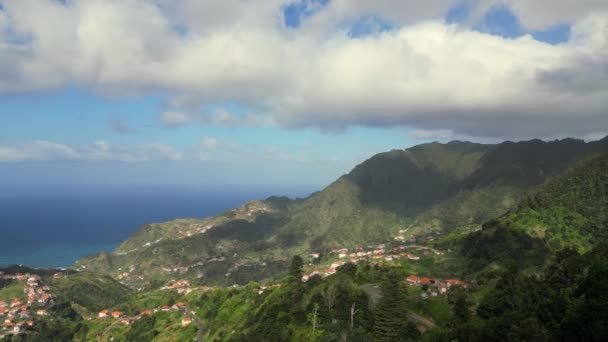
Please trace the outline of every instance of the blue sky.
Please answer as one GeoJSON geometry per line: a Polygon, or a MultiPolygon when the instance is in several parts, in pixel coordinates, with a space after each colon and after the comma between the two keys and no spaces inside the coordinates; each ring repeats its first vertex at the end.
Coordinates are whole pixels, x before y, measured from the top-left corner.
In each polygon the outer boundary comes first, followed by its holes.
{"type": "Polygon", "coordinates": [[[603,136],[607,123],[599,111],[607,102],[602,96],[588,97],[606,92],[606,84],[592,79],[575,82],[575,75],[594,72],[586,61],[596,59],[600,71],[605,37],[596,36],[595,28],[607,21],[606,8],[584,7],[552,13],[495,1],[439,1],[434,5],[383,0],[371,5],[355,5],[340,0],[261,1],[255,16],[249,7],[228,1],[211,9],[195,1],[184,1],[182,6],[160,0],[164,7],[144,2],[132,6],[114,0],[104,5],[99,1],[48,2],[0,0],[0,39],[6,51],[0,59],[0,124],[0,176],[4,184],[170,184],[259,186],[284,185],[322,187],[375,153],[437,140],[497,141],[502,139],[551,138],[568,135],[584,138],[603,136]],[[575,95],[565,105],[561,104],[564,92],[575,95]],[[581,120],[571,116],[573,107],[581,120]],[[101,14],[89,18],[89,10],[101,14]],[[586,93],[570,87],[584,87],[586,93]],[[148,13],[144,21],[138,13],[148,13]]]}

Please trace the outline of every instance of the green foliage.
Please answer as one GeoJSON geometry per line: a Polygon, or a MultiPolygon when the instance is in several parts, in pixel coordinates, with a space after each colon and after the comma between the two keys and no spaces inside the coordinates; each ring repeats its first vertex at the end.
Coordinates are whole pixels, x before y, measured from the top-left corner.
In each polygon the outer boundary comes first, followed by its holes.
{"type": "Polygon", "coordinates": [[[8,301],[11,300],[16,297],[22,298],[24,297],[23,290],[23,284],[21,283],[14,283],[11,285],[9,285],[1,289],[0,290],[0,300],[8,301]]]}
{"type": "Polygon", "coordinates": [[[392,271],[386,275],[386,279],[382,286],[382,297],[378,305],[375,310],[374,321],[374,341],[383,342],[387,342],[406,341],[414,338],[418,335],[415,325],[407,319],[407,306],[405,294],[406,290],[400,283],[403,276],[399,273],[392,271]]]}
{"type": "Polygon", "coordinates": [[[292,260],[289,272],[289,275],[295,279],[295,281],[301,281],[304,271],[303,272],[303,267],[304,263],[302,258],[298,255],[292,257],[292,260]]]}
{"type": "Polygon", "coordinates": [[[139,341],[144,342],[151,341],[159,334],[155,329],[156,320],[155,316],[144,316],[139,320],[132,325],[125,337],[129,341],[139,341]]]}
{"type": "Polygon", "coordinates": [[[549,247],[556,250],[569,246],[577,249],[583,253],[589,250],[595,241],[600,241],[608,237],[608,171],[608,154],[590,160],[543,186],[540,190],[529,196],[521,203],[517,211],[502,218],[500,223],[535,234],[547,240],[549,247]]]}
{"type": "Polygon", "coordinates": [[[506,340],[529,341],[570,341],[575,340],[594,341],[607,340],[608,334],[605,323],[608,317],[608,250],[602,246],[582,256],[569,250],[558,253],[544,273],[540,275],[526,275],[515,266],[503,271],[493,287],[485,294],[476,310],[476,317],[469,317],[467,300],[463,293],[458,293],[450,300],[453,304],[455,317],[454,324],[439,335],[435,340],[450,340],[454,339],[470,341],[506,340]]]}
{"type": "Polygon", "coordinates": [[[116,305],[125,301],[130,295],[130,290],[110,277],[104,275],[86,272],[75,274],[52,280],[51,285],[55,294],[64,301],[76,303],[92,312],[96,312],[116,305]]]}

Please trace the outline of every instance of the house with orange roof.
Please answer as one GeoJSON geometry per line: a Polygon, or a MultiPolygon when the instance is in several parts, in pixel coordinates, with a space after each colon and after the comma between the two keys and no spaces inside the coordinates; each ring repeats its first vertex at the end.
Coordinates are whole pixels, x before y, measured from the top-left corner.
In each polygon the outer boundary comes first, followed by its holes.
{"type": "Polygon", "coordinates": [[[116,311],[112,312],[112,317],[115,318],[119,318],[121,317],[123,313],[120,311],[116,311]]]}
{"type": "Polygon", "coordinates": [[[20,299],[17,297],[16,297],[12,300],[11,305],[11,307],[20,306],[22,304],[20,299]]]}
{"type": "Polygon", "coordinates": [[[51,297],[50,294],[44,293],[39,297],[38,302],[38,303],[42,305],[46,305],[49,301],[51,297]]]}
{"type": "Polygon", "coordinates": [[[186,306],[186,303],[182,302],[178,302],[180,303],[176,303],[173,305],[173,309],[178,309],[186,306]]]}
{"type": "Polygon", "coordinates": [[[182,326],[186,326],[192,323],[192,318],[188,317],[184,317],[183,319],[182,317],[182,326]]]}
{"type": "Polygon", "coordinates": [[[454,285],[464,285],[464,282],[458,279],[448,279],[446,281],[449,286],[454,285]]]}
{"type": "Polygon", "coordinates": [[[99,312],[98,317],[100,318],[104,318],[108,317],[109,313],[109,310],[103,310],[99,312]]]}
{"type": "Polygon", "coordinates": [[[140,315],[143,316],[148,316],[153,314],[153,311],[151,310],[146,310],[142,311],[140,315]]]}
{"type": "Polygon", "coordinates": [[[171,307],[170,307],[166,305],[164,306],[163,306],[159,309],[162,311],[167,312],[165,311],[170,311],[171,307]]]}
{"type": "Polygon", "coordinates": [[[407,277],[406,280],[408,283],[416,285],[420,284],[420,278],[414,275],[411,275],[407,277]]]}

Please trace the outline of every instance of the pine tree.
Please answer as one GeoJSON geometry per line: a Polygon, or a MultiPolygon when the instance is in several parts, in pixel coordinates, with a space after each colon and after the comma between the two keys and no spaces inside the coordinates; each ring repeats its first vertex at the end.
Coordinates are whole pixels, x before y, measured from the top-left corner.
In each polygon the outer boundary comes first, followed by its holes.
{"type": "Polygon", "coordinates": [[[290,268],[289,275],[293,277],[298,281],[301,281],[303,274],[303,259],[298,255],[294,255],[296,256],[293,256],[290,268]]]}
{"type": "Polygon", "coordinates": [[[411,339],[417,335],[417,332],[414,324],[407,320],[407,314],[405,298],[405,290],[400,284],[401,277],[399,273],[392,271],[388,273],[387,278],[382,287],[382,297],[376,309],[374,325],[374,341],[383,342],[390,342],[405,341],[411,339]]]}

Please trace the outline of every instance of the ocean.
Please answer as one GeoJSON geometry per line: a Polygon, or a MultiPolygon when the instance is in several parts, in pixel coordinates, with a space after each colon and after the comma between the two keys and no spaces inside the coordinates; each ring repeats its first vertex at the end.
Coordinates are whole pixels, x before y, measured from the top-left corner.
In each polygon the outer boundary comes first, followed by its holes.
{"type": "Polygon", "coordinates": [[[201,218],[221,213],[254,199],[262,199],[272,195],[307,196],[307,189],[246,189],[235,187],[213,188],[203,188],[180,186],[155,187],[151,186],[33,186],[22,187],[5,187],[0,194],[0,266],[19,264],[35,267],[67,267],[83,256],[102,251],[111,251],[138,229],[145,223],[162,222],[178,218],[201,218]]]}

